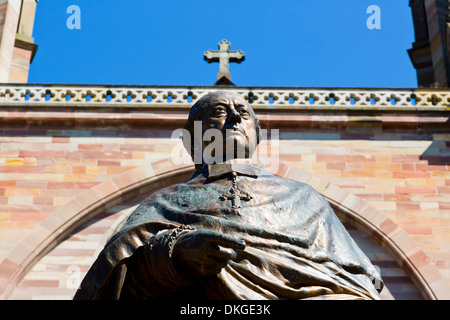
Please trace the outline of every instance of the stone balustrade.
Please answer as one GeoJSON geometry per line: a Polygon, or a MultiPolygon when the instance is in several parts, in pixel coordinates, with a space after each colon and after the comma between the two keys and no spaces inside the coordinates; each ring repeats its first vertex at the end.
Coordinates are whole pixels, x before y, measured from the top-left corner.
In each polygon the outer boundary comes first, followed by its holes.
{"type": "Polygon", "coordinates": [[[275,109],[331,109],[420,110],[450,111],[450,90],[429,88],[419,89],[337,88],[287,88],[265,87],[192,87],[160,86],[99,86],[85,85],[81,86],[71,85],[38,85],[6,84],[0,86],[0,104],[3,106],[24,104],[28,106],[46,106],[127,107],[165,107],[184,108],[190,106],[205,94],[218,90],[227,90],[236,92],[244,96],[252,105],[256,109],[262,108],[275,109]]]}

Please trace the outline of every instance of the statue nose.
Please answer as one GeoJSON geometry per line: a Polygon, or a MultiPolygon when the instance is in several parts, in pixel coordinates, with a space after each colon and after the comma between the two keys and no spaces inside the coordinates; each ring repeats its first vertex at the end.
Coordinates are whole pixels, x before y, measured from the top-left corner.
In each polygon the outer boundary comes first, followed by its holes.
{"type": "Polygon", "coordinates": [[[236,110],[232,110],[229,115],[228,118],[228,122],[233,123],[239,123],[241,122],[241,118],[239,114],[236,110]]]}

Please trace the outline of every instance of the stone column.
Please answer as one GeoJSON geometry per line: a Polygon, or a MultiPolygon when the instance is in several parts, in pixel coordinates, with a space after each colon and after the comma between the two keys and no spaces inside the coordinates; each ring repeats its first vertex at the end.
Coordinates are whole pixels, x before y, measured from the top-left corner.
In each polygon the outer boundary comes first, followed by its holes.
{"type": "Polygon", "coordinates": [[[14,48],[9,77],[9,82],[16,83],[24,83],[28,82],[29,68],[38,46],[34,44],[33,31],[35,16],[37,1],[35,0],[22,0],[22,7],[20,17],[18,23],[17,32],[15,36],[15,46],[14,48]]]}
{"type": "Polygon", "coordinates": [[[0,0],[0,82],[5,83],[9,82],[11,65],[13,57],[13,53],[15,44],[17,27],[21,6],[21,0],[0,0]]]}

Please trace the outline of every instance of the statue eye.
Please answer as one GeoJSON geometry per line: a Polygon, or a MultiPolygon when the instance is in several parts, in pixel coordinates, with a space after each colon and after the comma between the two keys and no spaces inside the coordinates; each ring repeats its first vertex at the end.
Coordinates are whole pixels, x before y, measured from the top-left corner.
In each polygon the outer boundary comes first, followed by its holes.
{"type": "Polygon", "coordinates": [[[247,115],[248,113],[248,111],[244,108],[237,108],[238,113],[241,115],[247,115]]]}
{"type": "Polygon", "coordinates": [[[214,108],[212,112],[212,115],[215,116],[220,116],[226,114],[226,109],[224,107],[220,106],[215,108],[214,108]]]}

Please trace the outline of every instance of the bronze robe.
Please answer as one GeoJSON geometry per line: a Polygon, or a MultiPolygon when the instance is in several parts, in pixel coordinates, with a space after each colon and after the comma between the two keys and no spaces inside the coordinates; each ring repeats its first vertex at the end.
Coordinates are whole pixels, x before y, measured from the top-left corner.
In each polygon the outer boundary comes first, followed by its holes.
{"type": "Polygon", "coordinates": [[[370,261],[355,243],[323,197],[309,185],[273,175],[259,167],[248,164],[223,164],[202,167],[187,181],[158,191],[147,198],[129,218],[123,229],[110,239],[85,277],[73,299],[247,299],[252,300],[273,299],[380,299],[378,292],[382,289],[382,279],[370,261]],[[218,275],[205,279],[195,279],[175,268],[170,258],[173,244],[179,234],[197,228],[212,229],[241,238],[246,242],[246,250],[238,251],[237,257],[226,266],[218,275]],[[230,172],[235,172],[236,186],[242,197],[236,200],[226,196],[233,185],[230,172]],[[241,208],[231,208],[237,201],[241,208]]]}

